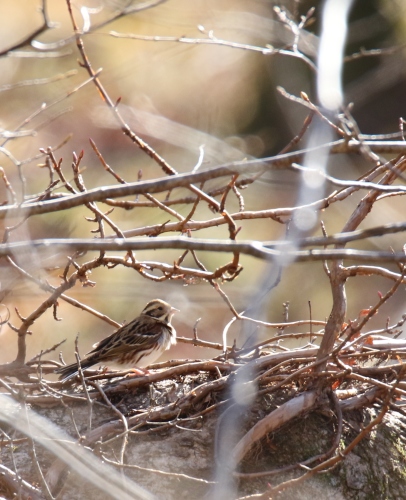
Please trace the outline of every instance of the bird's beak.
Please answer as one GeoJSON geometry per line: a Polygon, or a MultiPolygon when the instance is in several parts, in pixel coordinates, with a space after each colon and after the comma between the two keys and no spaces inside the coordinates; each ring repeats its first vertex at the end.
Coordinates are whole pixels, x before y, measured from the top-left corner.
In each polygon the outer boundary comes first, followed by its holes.
{"type": "Polygon", "coordinates": [[[171,313],[173,314],[177,312],[180,312],[180,310],[176,308],[171,306],[171,313]]]}

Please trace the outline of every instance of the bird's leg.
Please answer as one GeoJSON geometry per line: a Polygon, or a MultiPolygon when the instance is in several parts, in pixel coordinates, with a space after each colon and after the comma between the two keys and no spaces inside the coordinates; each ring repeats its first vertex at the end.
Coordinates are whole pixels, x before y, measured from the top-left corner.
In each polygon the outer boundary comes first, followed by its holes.
{"type": "Polygon", "coordinates": [[[146,369],[134,367],[130,369],[131,373],[126,374],[126,378],[132,377],[135,376],[144,376],[149,374],[150,372],[146,369]]]}

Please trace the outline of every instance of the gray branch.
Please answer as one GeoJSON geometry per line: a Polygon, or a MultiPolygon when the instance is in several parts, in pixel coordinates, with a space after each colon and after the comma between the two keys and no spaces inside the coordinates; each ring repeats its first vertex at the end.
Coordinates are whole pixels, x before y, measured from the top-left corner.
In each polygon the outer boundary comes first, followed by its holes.
{"type": "MultiPolygon", "coordinates": [[[[47,213],[64,210],[83,205],[90,202],[102,201],[108,198],[115,198],[148,193],[166,192],[179,187],[186,187],[213,179],[238,174],[250,174],[271,168],[276,169],[289,167],[292,163],[299,162],[305,153],[309,153],[309,149],[267,158],[233,162],[194,173],[180,174],[165,178],[154,180],[137,182],[121,185],[95,188],[84,193],[69,195],[63,198],[17,205],[7,205],[0,207],[0,220],[6,217],[26,217],[33,215],[47,213]]],[[[401,141],[365,141],[361,142],[354,140],[347,141],[343,140],[336,141],[311,150],[327,150],[333,154],[359,153],[361,148],[366,145],[375,153],[387,153],[406,154],[406,143],[401,141]]],[[[395,186],[381,185],[368,182],[358,182],[357,188],[374,189],[386,192],[397,192],[406,191],[406,186],[395,186]]]]}
{"type": "Polygon", "coordinates": [[[359,262],[406,262],[406,255],[402,252],[355,250],[356,249],[317,249],[301,250],[296,248],[294,244],[278,245],[278,249],[269,247],[277,244],[276,242],[242,241],[238,242],[230,241],[226,242],[212,239],[193,239],[195,238],[178,237],[140,238],[135,241],[123,239],[46,239],[0,244],[0,256],[13,255],[19,253],[28,253],[34,250],[52,249],[56,252],[61,251],[133,251],[165,249],[198,250],[202,251],[245,254],[261,259],[271,261],[276,260],[283,264],[284,259],[288,263],[292,261],[302,262],[326,260],[348,259],[359,262]]]}

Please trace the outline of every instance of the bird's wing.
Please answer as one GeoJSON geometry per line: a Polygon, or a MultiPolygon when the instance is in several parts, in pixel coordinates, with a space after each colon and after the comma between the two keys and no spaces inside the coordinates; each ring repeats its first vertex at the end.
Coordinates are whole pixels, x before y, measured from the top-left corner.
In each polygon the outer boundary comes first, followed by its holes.
{"type": "Polygon", "coordinates": [[[102,340],[94,346],[93,350],[88,353],[84,358],[90,358],[98,360],[113,358],[118,354],[125,352],[131,347],[147,348],[155,344],[162,334],[162,328],[168,328],[165,324],[158,322],[154,319],[145,317],[141,318],[137,318],[128,324],[121,327],[109,336],[102,340]]]}

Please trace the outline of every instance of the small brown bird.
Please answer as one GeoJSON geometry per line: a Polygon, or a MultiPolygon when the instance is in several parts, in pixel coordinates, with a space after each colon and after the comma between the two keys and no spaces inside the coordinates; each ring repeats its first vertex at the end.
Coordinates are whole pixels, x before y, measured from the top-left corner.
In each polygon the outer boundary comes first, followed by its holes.
{"type": "MultiPolygon", "coordinates": [[[[138,317],[129,323],[121,327],[109,336],[94,345],[92,350],[81,360],[81,368],[86,369],[96,364],[112,362],[121,365],[129,365],[139,367],[145,367],[153,362],[166,350],[176,343],[176,332],[171,323],[172,316],[179,310],[162,300],[156,299],[149,302],[138,317]]],[[[56,373],[62,374],[59,379],[65,381],[75,377],[78,372],[77,362],[57,369],[56,373]]]]}

